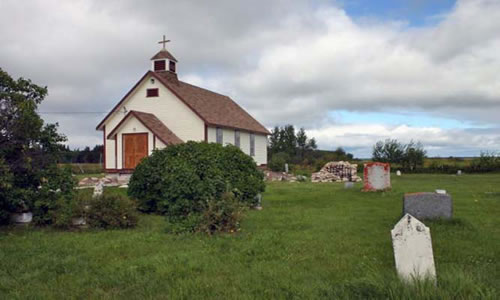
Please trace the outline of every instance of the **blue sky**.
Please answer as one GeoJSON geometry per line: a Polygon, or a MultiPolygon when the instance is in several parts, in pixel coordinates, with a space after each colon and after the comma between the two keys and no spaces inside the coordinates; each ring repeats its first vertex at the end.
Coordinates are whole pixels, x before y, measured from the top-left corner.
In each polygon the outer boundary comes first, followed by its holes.
{"type": "Polygon", "coordinates": [[[363,0],[341,1],[343,7],[349,15],[355,18],[365,18],[374,17],[389,20],[407,22],[409,26],[414,27],[434,25],[439,20],[441,15],[450,11],[454,6],[456,1],[452,0],[363,0]]]}

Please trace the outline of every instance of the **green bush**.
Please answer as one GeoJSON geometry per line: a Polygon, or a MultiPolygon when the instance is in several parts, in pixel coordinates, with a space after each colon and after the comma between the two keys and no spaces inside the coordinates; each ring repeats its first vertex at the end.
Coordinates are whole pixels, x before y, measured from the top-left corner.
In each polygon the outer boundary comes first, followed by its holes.
{"type": "Polygon", "coordinates": [[[268,167],[273,171],[277,172],[281,172],[285,171],[285,164],[289,162],[290,161],[290,157],[287,153],[283,152],[279,152],[279,153],[274,154],[271,158],[268,164],[268,167]]]}
{"type": "Polygon", "coordinates": [[[103,195],[90,200],[90,206],[87,217],[87,221],[90,226],[94,228],[110,229],[127,228],[136,227],[138,220],[138,216],[135,202],[122,195],[114,194],[112,195],[103,195]]]}
{"type": "Polygon", "coordinates": [[[86,220],[88,219],[88,213],[92,200],[91,195],[80,192],[75,194],[73,198],[69,200],[64,198],[59,198],[59,201],[57,203],[57,208],[52,213],[52,226],[60,228],[69,228],[74,225],[72,224],[73,218],[77,218],[82,217],[86,220]]]}
{"type": "Polygon", "coordinates": [[[158,151],[154,151],[152,155],[142,160],[135,170],[129,182],[128,195],[138,200],[138,208],[145,212],[158,212],[166,215],[170,218],[187,218],[192,215],[199,215],[206,209],[208,199],[221,199],[223,192],[236,190],[236,199],[250,206],[256,204],[255,196],[264,190],[265,186],[263,179],[263,174],[257,167],[252,158],[245,154],[238,148],[230,145],[224,146],[215,143],[195,142],[190,142],[178,145],[173,145],[158,151]]]}
{"type": "Polygon", "coordinates": [[[32,203],[33,221],[35,225],[49,225],[54,224],[57,211],[70,204],[74,195],[74,182],[69,168],[60,169],[53,165],[44,172],[42,177],[41,184],[37,191],[29,195],[31,198],[29,202],[26,198],[26,202],[32,203]]]}
{"type": "Polygon", "coordinates": [[[238,230],[246,207],[244,206],[235,198],[233,193],[224,193],[221,199],[215,199],[207,201],[207,209],[203,212],[201,220],[198,227],[198,231],[213,235],[214,232],[234,232],[238,230]]]}
{"type": "Polygon", "coordinates": [[[246,206],[236,199],[234,193],[225,192],[220,199],[212,199],[207,201],[205,209],[200,213],[194,213],[184,217],[177,217],[171,216],[167,217],[167,231],[173,233],[200,232],[209,234],[213,234],[217,232],[234,232],[238,231],[246,206]]]}

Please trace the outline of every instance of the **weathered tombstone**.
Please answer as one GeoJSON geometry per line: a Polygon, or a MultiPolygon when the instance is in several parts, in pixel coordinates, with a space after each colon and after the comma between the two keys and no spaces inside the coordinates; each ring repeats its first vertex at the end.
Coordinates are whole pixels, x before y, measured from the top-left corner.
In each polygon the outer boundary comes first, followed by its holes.
{"type": "Polygon", "coordinates": [[[436,189],[435,192],[439,194],[446,194],[447,193],[446,190],[440,189],[436,189]]]}
{"type": "Polygon", "coordinates": [[[350,189],[354,187],[354,183],[352,182],[345,182],[344,184],[344,188],[346,189],[350,189]]]}
{"type": "Polygon", "coordinates": [[[288,173],[289,171],[289,167],[287,163],[285,163],[285,173],[288,173]]]}
{"type": "Polygon", "coordinates": [[[103,184],[102,182],[98,182],[94,188],[93,197],[93,198],[100,197],[103,193],[103,184]]]}
{"type": "Polygon", "coordinates": [[[32,220],[33,214],[30,212],[25,212],[23,213],[13,213],[11,216],[11,220],[13,223],[20,224],[27,224],[31,222],[32,220]]]}
{"type": "Polygon", "coordinates": [[[435,280],[436,274],[434,262],[430,230],[421,222],[409,214],[405,214],[403,218],[399,221],[391,231],[395,262],[396,268],[399,276],[405,280],[420,279],[428,279],[435,280]]]}
{"type": "Polygon", "coordinates": [[[403,214],[410,214],[415,217],[422,220],[425,219],[432,219],[441,218],[448,219],[452,218],[452,199],[450,195],[445,193],[408,193],[403,196],[403,214]]]}
{"type": "Polygon", "coordinates": [[[386,163],[375,162],[371,163],[364,164],[364,186],[363,191],[372,191],[387,190],[391,188],[390,175],[390,164],[386,163]]]}
{"type": "Polygon", "coordinates": [[[256,210],[261,210],[263,209],[262,204],[262,197],[261,193],[260,193],[256,195],[255,198],[257,201],[257,203],[255,207],[256,210]]]}
{"type": "Polygon", "coordinates": [[[74,217],[76,218],[72,218],[72,224],[75,226],[82,226],[86,225],[86,221],[85,218],[81,217],[74,217]]]}
{"type": "Polygon", "coordinates": [[[397,170],[396,174],[397,176],[401,176],[401,171],[399,170],[397,170]]]}
{"type": "Polygon", "coordinates": [[[457,173],[458,176],[462,175],[462,170],[458,170],[457,173]]]}

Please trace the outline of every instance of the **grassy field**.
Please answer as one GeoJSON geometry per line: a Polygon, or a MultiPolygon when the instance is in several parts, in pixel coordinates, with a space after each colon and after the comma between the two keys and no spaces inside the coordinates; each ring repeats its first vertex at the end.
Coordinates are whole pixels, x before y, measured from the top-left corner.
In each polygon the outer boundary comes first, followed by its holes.
{"type": "MultiPolygon", "coordinates": [[[[239,233],[213,236],[195,235],[176,236],[165,233],[165,224],[162,216],[141,216],[139,227],[133,230],[64,232],[47,229],[13,228],[0,229],[0,299],[25,298],[121,298],[217,299],[226,298],[251,299],[287,298],[308,299],[318,298],[467,299],[475,298],[498,299],[500,295],[500,174],[459,176],[439,175],[411,175],[393,178],[393,191],[383,193],[361,193],[359,183],[353,190],[344,190],[341,184],[273,183],[268,185],[264,198],[262,211],[249,211],[239,233]],[[426,283],[405,286],[396,277],[391,243],[390,230],[401,217],[403,192],[432,191],[437,188],[446,189],[452,194],[454,202],[454,220],[425,222],[431,229],[438,280],[437,285],[426,283]]],[[[113,189],[105,191],[123,193],[124,190],[113,189]]]]}

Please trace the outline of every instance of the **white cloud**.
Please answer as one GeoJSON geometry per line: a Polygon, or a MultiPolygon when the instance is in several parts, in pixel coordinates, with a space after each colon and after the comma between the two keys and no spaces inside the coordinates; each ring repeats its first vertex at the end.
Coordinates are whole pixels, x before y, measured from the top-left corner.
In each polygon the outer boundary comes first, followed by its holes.
{"type": "MultiPolygon", "coordinates": [[[[487,132],[478,131],[433,129],[424,124],[420,128],[412,127],[400,136],[398,130],[383,124],[366,126],[338,124],[328,116],[338,109],[364,112],[415,111],[499,128],[500,84],[497,73],[500,68],[500,2],[493,0],[460,0],[450,12],[440,15],[438,23],[420,28],[410,28],[403,22],[370,18],[369,21],[351,18],[344,10],[326,1],[236,1],[226,0],[214,2],[184,1],[72,1],[42,0],[24,1],[7,0],[0,2],[0,66],[15,76],[24,76],[49,87],[49,96],[41,109],[47,111],[107,111],[119,100],[150,66],[149,59],[159,47],[154,43],[164,34],[174,41],[168,45],[179,61],[180,78],[228,94],[267,126],[289,123],[305,127],[318,134],[319,144],[329,148],[331,144],[369,149],[377,137],[384,136],[421,138],[444,153],[460,148],[467,150],[470,139],[460,139],[462,134],[473,139],[477,145],[500,148],[500,142],[487,132]],[[332,130],[350,130],[332,140],[327,133],[332,130]]],[[[68,135],[73,146],[81,146],[100,140],[94,129],[102,115],[68,117],[46,115],[47,121],[60,121],[62,131],[68,135]]]]}
{"type": "Polygon", "coordinates": [[[396,139],[401,142],[407,143],[413,140],[422,142],[429,154],[433,156],[438,155],[446,150],[447,155],[459,156],[464,155],[469,156],[478,155],[480,151],[500,151],[500,128],[488,129],[477,129],[473,130],[461,129],[444,129],[436,127],[412,127],[405,125],[391,126],[379,124],[364,124],[360,125],[352,124],[339,124],[316,129],[307,130],[308,135],[317,139],[320,147],[325,148],[334,149],[340,146],[352,151],[359,157],[371,157],[371,147],[378,141],[383,141],[387,139],[396,139]]]}

